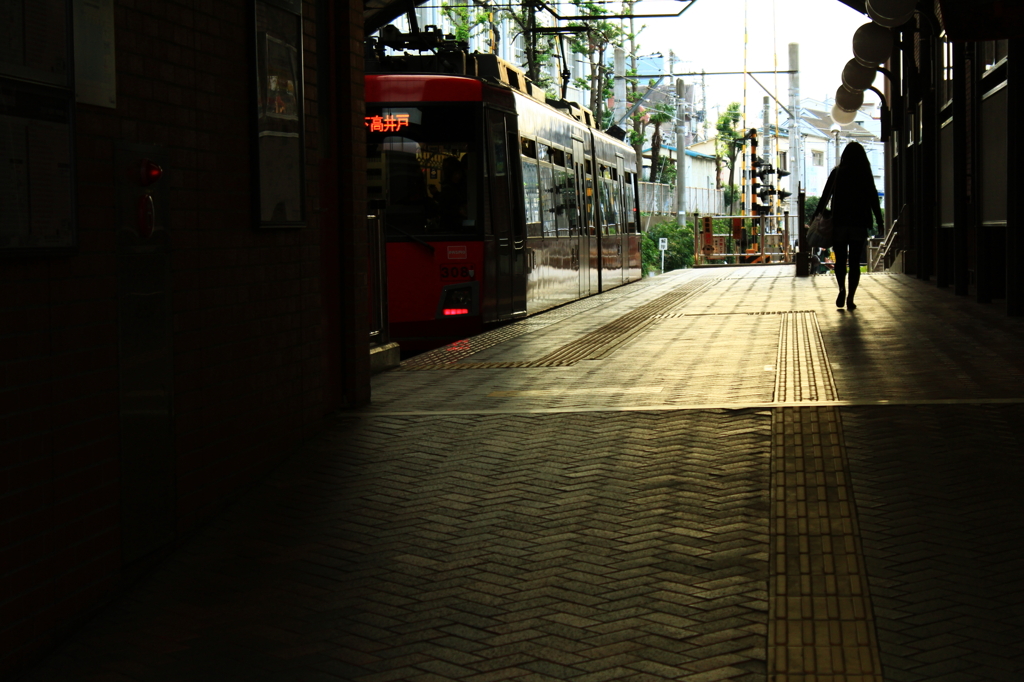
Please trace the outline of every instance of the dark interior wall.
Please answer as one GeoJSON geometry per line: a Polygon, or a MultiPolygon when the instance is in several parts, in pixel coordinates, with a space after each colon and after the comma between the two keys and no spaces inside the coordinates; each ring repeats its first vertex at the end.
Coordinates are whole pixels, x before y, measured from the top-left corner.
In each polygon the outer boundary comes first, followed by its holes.
{"type": "MultiPolygon", "coordinates": [[[[304,0],[306,228],[254,229],[251,210],[249,0],[115,0],[117,107],[76,106],[78,248],[68,255],[0,260],[0,678],[29,664],[103,604],[130,576],[226,505],[320,425],[328,411],[369,400],[364,256],[342,250],[365,247],[364,221],[343,216],[363,213],[359,159],[349,158],[340,184],[349,188],[338,198],[338,176],[322,175],[344,146],[336,141],[357,128],[350,113],[333,136],[320,134],[325,109],[318,103],[317,50],[330,48],[317,40],[316,2],[304,0]],[[125,183],[125,165],[143,156],[159,160],[166,173],[153,190],[159,229],[147,239],[132,232],[136,198],[125,183]],[[321,215],[321,203],[336,207],[333,217],[321,215]]],[[[361,10],[351,3],[352,13],[335,17],[350,82],[337,95],[348,105],[361,88],[361,10]]],[[[348,140],[345,154],[358,158],[362,148],[348,140]]]]}

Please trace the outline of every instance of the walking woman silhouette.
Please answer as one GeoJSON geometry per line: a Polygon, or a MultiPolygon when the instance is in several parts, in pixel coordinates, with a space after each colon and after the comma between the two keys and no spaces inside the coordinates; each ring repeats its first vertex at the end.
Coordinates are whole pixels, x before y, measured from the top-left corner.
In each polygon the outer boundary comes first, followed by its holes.
{"type": "Polygon", "coordinates": [[[833,248],[835,255],[835,273],[839,288],[836,304],[838,308],[856,309],[854,298],[860,280],[860,265],[870,225],[873,216],[880,232],[884,231],[878,195],[874,183],[871,167],[864,149],[859,143],[851,142],[844,148],[839,165],[831,172],[811,221],[824,209],[831,198],[833,227],[833,248]]]}

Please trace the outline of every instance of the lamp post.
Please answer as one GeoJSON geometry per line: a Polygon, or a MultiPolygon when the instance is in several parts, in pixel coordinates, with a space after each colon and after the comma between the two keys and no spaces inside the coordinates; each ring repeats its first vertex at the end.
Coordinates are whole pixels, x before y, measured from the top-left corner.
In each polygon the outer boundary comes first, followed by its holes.
{"type": "Polygon", "coordinates": [[[838,123],[833,123],[830,129],[830,133],[833,137],[835,142],[835,154],[834,152],[835,160],[834,167],[839,166],[839,138],[842,128],[838,123]]]}

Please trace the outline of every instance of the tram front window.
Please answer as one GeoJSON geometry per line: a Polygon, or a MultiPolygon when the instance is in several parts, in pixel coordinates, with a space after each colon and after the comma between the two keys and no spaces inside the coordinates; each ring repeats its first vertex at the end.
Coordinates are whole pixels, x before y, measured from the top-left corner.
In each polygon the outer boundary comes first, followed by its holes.
{"type": "Polygon", "coordinates": [[[368,105],[366,119],[368,183],[369,199],[382,202],[388,237],[395,239],[473,235],[477,232],[477,217],[480,176],[476,158],[469,141],[474,139],[474,110],[466,106],[454,105],[411,107],[375,107],[368,105]]]}

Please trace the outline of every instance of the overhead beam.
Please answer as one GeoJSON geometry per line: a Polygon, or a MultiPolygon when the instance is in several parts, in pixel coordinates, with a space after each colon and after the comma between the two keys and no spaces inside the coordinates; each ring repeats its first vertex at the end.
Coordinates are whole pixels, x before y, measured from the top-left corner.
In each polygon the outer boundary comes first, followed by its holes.
{"type": "Polygon", "coordinates": [[[427,1],[425,0],[368,0],[364,6],[364,36],[369,36],[384,26],[388,25],[395,19],[406,14],[427,1]]]}
{"type": "Polygon", "coordinates": [[[862,14],[866,14],[866,0],[837,0],[840,2],[850,7],[856,11],[862,14]]]}

